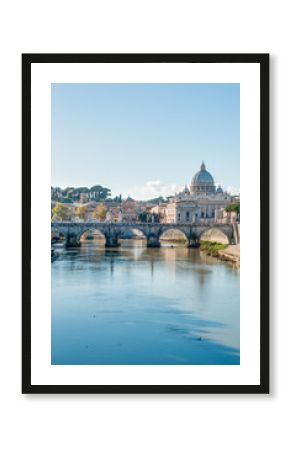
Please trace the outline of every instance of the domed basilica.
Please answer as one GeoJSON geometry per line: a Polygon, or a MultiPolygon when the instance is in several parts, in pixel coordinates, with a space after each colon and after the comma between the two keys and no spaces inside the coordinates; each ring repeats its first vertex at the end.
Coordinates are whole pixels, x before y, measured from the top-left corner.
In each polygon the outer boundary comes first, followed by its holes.
{"type": "Polygon", "coordinates": [[[204,162],[202,162],[200,169],[193,177],[189,189],[187,185],[182,192],[178,193],[173,196],[168,198],[169,202],[164,206],[163,217],[164,222],[169,223],[205,221],[216,221],[222,217],[224,208],[232,202],[232,198],[230,194],[226,192],[219,186],[216,188],[213,176],[206,169],[204,162]]]}

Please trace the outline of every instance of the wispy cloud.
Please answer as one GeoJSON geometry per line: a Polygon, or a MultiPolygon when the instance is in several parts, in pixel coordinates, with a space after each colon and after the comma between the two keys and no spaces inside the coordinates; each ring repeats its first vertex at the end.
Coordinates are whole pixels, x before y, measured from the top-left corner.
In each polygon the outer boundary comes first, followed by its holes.
{"type": "Polygon", "coordinates": [[[233,186],[227,186],[227,187],[222,183],[218,181],[215,182],[216,187],[218,187],[220,185],[224,191],[225,191],[232,195],[238,195],[240,192],[240,188],[233,186]]]}
{"type": "MultiPolygon", "coordinates": [[[[143,185],[136,185],[132,187],[129,191],[125,193],[125,197],[129,196],[137,200],[146,200],[161,196],[166,197],[174,194],[183,190],[185,185],[179,185],[175,183],[164,183],[159,180],[153,180],[147,182],[143,185]]],[[[239,188],[232,186],[228,186],[225,190],[232,195],[236,195],[240,192],[239,188]]],[[[218,187],[219,183],[216,184],[218,187]]]]}
{"type": "Polygon", "coordinates": [[[146,182],[143,186],[134,186],[126,194],[137,200],[145,200],[161,196],[166,197],[180,191],[185,187],[174,183],[169,184],[163,183],[159,180],[154,180],[146,182]]]}
{"type": "Polygon", "coordinates": [[[232,186],[228,186],[226,190],[228,192],[232,195],[238,195],[240,193],[240,189],[236,187],[232,186]]]}

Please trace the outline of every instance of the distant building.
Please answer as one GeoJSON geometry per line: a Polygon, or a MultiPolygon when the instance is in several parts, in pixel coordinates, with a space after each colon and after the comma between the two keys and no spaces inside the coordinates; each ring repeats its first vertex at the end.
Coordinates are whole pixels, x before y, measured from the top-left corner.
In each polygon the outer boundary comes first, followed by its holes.
{"type": "Polygon", "coordinates": [[[80,203],[87,203],[89,200],[89,193],[85,193],[83,192],[81,193],[80,194],[80,203]]]}
{"type": "Polygon", "coordinates": [[[89,193],[89,196],[90,200],[94,200],[98,199],[98,197],[97,192],[93,191],[89,193]]]}
{"type": "Polygon", "coordinates": [[[199,221],[212,221],[225,220],[225,215],[224,210],[232,201],[231,195],[223,190],[220,185],[216,188],[214,180],[212,176],[206,169],[204,162],[202,162],[200,169],[193,177],[189,189],[186,185],[184,190],[168,198],[168,203],[159,205],[151,209],[152,212],[158,212],[161,222],[168,223],[184,223],[188,222],[193,223],[199,221]]]}
{"type": "Polygon", "coordinates": [[[138,222],[138,203],[134,200],[129,197],[121,203],[120,208],[122,215],[123,221],[129,223],[133,223],[138,222]]]}
{"type": "Polygon", "coordinates": [[[150,212],[153,214],[157,214],[159,217],[159,222],[164,223],[167,221],[167,216],[169,204],[164,202],[154,206],[150,209],[150,212]]]}

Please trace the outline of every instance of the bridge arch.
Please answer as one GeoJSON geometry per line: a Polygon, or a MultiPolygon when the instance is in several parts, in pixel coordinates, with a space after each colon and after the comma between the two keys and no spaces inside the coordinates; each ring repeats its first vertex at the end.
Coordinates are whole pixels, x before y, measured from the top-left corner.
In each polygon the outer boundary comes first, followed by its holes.
{"type": "Polygon", "coordinates": [[[199,241],[215,241],[224,244],[231,244],[232,239],[231,238],[231,237],[226,230],[220,227],[217,227],[213,226],[202,231],[199,235],[199,241]]]}
{"type": "Polygon", "coordinates": [[[100,238],[100,240],[102,240],[105,242],[106,237],[102,230],[98,229],[100,228],[90,227],[86,227],[88,228],[82,228],[78,235],[77,234],[78,241],[83,241],[88,235],[99,236],[100,238]]]}
{"type": "Polygon", "coordinates": [[[121,228],[119,235],[119,239],[131,239],[135,237],[137,238],[146,239],[147,237],[145,231],[140,227],[133,225],[128,225],[130,226],[126,226],[126,228],[121,228]]]}
{"type": "Polygon", "coordinates": [[[65,240],[66,240],[67,234],[65,230],[60,227],[53,227],[51,230],[51,241],[54,242],[65,240]]]}
{"type": "Polygon", "coordinates": [[[179,240],[179,238],[181,238],[180,240],[184,240],[185,244],[185,245],[189,245],[190,240],[190,236],[181,228],[175,227],[161,227],[160,232],[159,230],[158,237],[161,242],[162,242],[166,236],[166,234],[170,241],[170,237],[172,237],[172,240],[179,240]]]}

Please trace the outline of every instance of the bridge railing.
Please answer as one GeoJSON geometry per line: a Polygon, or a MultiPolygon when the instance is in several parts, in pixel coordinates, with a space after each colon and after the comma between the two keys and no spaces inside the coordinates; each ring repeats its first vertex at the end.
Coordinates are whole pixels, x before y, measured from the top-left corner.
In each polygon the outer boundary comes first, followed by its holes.
{"type": "Polygon", "coordinates": [[[50,224],[53,226],[62,225],[111,225],[123,226],[126,225],[130,226],[139,225],[148,225],[171,226],[196,226],[200,225],[201,226],[208,225],[210,226],[227,224],[238,223],[232,221],[228,218],[218,219],[219,220],[211,219],[200,219],[193,222],[186,221],[184,222],[174,222],[170,223],[158,222],[131,222],[125,221],[121,222],[107,221],[94,221],[90,220],[86,221],[54,221],[50,224]]]}

